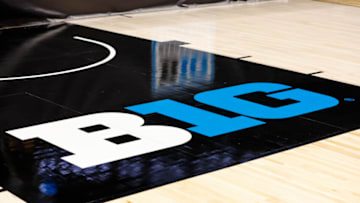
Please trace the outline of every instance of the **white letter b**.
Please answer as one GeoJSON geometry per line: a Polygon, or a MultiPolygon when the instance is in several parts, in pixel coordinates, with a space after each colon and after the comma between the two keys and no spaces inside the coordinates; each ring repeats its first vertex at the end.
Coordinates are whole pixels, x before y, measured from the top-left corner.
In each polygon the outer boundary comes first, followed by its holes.
{"type": "Polygon", "coordinates": [[[81,168],[85,168],[135,156],[180,145],[189,141],[192,136],[188,131],[178,128],[170,126],[156,125],[143,126],[144,120],[140,117],[134,114],[109,112],[110,113],[99,113],[82,116],[38,125],[7,131],[7,133],[21,140],[26,140],[35,138],[39,138],[68,151],[74,154],[61,158],[81,168]],[[119,138],[115,140],[120,140],[118,144],[110,141],[112,138],[119,138]],[[131,138],[131,142],[123,138],[131,138]]]}

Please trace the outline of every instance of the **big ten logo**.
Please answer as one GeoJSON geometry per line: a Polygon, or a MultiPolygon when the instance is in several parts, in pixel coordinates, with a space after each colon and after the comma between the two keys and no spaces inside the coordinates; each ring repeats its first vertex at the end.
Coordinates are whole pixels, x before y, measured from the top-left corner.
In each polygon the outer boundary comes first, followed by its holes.
{"type": "Polygon", "coordinates": [[[187,130],[209,137],[212,137],[257,126],[267,124],[261,119],[285,119],[329,108],[338,105],[339,101],[333,97],[298,88],[276,83],[261,83],[257,82],[238,85],[196,94],[193,98],[198,102],[239,114],[239,116],[231,118],[169,99],[162,100],[126,107],[125,109],[144,115],[156,113],[194,125],[186,130],[171,126],[157,125],[144,125],[144,120],[139,116],[126,113],[97,113],[43,124],[7,131],[7,133],[21,140],[39,138],[68,151],[74,154],[61,158],[79,167],[84,168],[160,150],[181,145],[191,140],[192,136],[187,130]],[[268,97],[277,100],[291,99],[297,102],[275,107],[268,106],[243,99],[238,96],[261,91],[268,97]]]}

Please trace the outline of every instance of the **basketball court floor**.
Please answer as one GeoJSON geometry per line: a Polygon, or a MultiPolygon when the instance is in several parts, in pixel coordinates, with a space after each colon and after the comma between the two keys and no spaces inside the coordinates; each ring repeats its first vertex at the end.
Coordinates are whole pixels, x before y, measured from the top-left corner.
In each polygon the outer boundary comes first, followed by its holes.
{"type": "Polygon", "coordinates": [[[128,13],[114,16],[70,19],[65,22],[55,21],[45,25],[0,29],[0,109],[1,133],[0,202],[109,202],[113,203],[164,202],[360,202],[360,116],[360,7],[308,0],[274,0],[231,4],[141,13],[128,13]]]}

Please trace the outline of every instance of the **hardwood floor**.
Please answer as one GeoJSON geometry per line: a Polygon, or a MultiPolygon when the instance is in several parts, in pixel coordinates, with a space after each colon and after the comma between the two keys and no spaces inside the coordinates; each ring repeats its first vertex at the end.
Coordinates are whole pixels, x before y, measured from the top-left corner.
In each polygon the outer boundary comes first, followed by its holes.
{"type": "MultiPolygon", "coordinates": [[[[277,0],[263,2],[236,3],[211,7],[186,9],[149,13],[128,14],[124,16],[116,16],[79,20],[69,20],[72,23],[146,39],[161,41],[177,40],[189,43],[183,46],[235,58],[250,56],[244,60],[307,74],[322,71],[315,76],[360,86],[360,8],[307,0],[277,0]]],[[[166,185],[111,201],[111,203],[172,202],[333,202],[360,202],[360,170],[360,129],[351,132],[238,165],[166,185]]],[[[8,202],[20,202],[9,200],[14,197],[8,192],[1,192],[0,203],[5,197],[8,202]]]]}
{"type": "Polygon", "coordinates": [[[319,1],[331,3],[335,3],[344,5],[355,6],[360,7],[360,1],[358,0],[316,0],[319,1]]]}
{"type": "Polygon", "coordinates": [[[354,132],[348,133],[328,139],[269,156],[249,162],[167,185],[112,201],[110,203],[127,202],[135,203],[150,202],[266,202],[358,202],[360,197],[358,189],[360,181],[360,174],[358,169],[360,164],[360,152],[359,148],[360,140],[360,130],[354,132]]]}
{"type": "Polygon", "coordinates": [[[306,0],[292,0],[288,1],[272,1],[260,3],[238,3],[233,5],[159,12],[155,13],[133,14],[128,17],[119,16],[73,21],[73,23],[147,39],[161,41],[176,40],[191,43],[183,46],[236,58],[244,56],[252,56],[245,60],[304,73],[310,73],[320,71],[325,72],[316,76],[319,76],[360,86],[360,56],[360,29],[359,8],[306,0]]]}
{"type": "MultiPolygon", "coordinates": [[[[73,21],[72,23],[147,39],[161,41],[175,40],[191,43],[183,46],[236,58],[250,55],[245,60],[277,67],[307,74],[320,71],[316,76],[360,86],[360,20],[358,16],[360,8],[339,5],[307,0],[289,0],[252,3],[239,3],[226,6],[158,12],[159,13],[130,14],[126,17],[119,16],[73,21]]],[[[242,164],[221,170],[174,183],[112,201],[132,203],[147,202],[303,202],[360,202],[360,187],[360,130],[355,131],[242,164]]]]}

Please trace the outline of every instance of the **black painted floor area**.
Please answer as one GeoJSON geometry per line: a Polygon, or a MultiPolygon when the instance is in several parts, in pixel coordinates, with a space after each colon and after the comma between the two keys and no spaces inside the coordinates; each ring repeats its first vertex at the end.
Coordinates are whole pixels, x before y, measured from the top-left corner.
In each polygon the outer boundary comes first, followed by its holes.
{"type": "MultiPolygon", "coordinates": [[[[356,113],[360,112],[360,88],[346,84],[253,63],[180,47],[182,43],[174,41],[160,43],[73,25],[65,25],[33,27],[0,31],[0,160],[0,185],[26,201],[31,202],[79,202],[102,201],[111,199],[244,162],[257,158],[343,133],[360,127],[360,118],[356,113]],[[194,95],[200,92],[254,82],[278,83],[330,96],[340,101],[337,106],[285,119],[262,119],[266,124],[213,137],[208,137],[191,131],[192,139],[185,144],[133,157],[82,169],[61,159],[71,153],[39,138],[22,141],[4,131],[100,112],[121,112],[137,114],[124,108],[126,107],[164,99],[170,99],[221,115],[233,118],[240,115],[194,101],[194,95]],[[116,50],[116,56],[102,65],[74,72],[69,71],[106,59],[110,51],[100,45],[72,38],[75,36],[93,40],[110,45],[116,50]]],[[[145,118],[145,125],[155,124],[173,126],[185,129],[194,126],[159,114],[137,115],[145,118]]],[[[279,107],[291,104],[297,101],[283,101],[267,98],[265,94],[257,93],[244,95],[240,98],[268,106],[279,107]]],[[[130,135],[122,139],[110,140],[119,144],[135,140],[130,135]]],[[[91,132],[106,127],[96,126],[87,130],[91,132]]]]}

